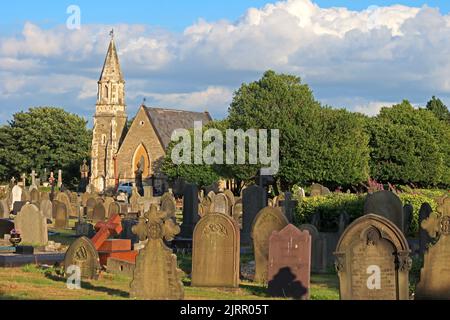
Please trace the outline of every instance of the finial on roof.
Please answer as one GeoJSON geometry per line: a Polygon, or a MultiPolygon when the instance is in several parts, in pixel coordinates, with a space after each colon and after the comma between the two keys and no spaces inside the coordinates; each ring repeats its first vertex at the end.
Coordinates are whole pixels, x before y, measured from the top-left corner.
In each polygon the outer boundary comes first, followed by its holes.
{"type": "Polygon", "coordinates": [[[142,104],[143,105],[145,106],[146,102],[146,99],[144,96],[142,104]]]}
{"type": "Polygon", "coordinates": [[[112,40],[113,38],[114,40],[114,29],[112,29],[109,34],[112,40]]]}

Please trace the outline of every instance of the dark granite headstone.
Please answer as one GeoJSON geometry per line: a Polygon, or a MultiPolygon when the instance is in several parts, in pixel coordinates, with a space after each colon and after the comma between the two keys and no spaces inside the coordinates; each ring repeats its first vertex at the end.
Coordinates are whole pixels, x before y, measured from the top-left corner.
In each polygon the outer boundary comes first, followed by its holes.
{"type": "Polygon", "coordinates": [[[294,223],[294,221],[295,211],[298,204],[298,200],[293,200],[292,193],[288,192],[286,192],[284,196],[284,200],[280,200],[279,203],[281,207],[283,212],[290,223],[294,223]]]}
{"type": "Polygon", "coordinates": [[[0,239],[3,239],[5,234],[10,234],[10,233],[14,228],[14,222],[10,221],[11,220],[0,219],[0,239]]]}
{"type": "Polygon", "coordinates": [[[247,188],[243,191],[243,217],[242,215],[243,224],[241,238],[241,246],[250,246],[252,242],[251,241],[251,236],[252,226],[255,219],[257,215],[261,210],[267,206],[267,197],[265,189],[256,185],[254,185],[247,188]]]}
{"type": "Polygon", "coordinates": [[[15,203],[14,201],[13,208],[13,215],[17,215],[21,210],[23,206],[25,206],[27,202],[21,201],[16,201],[15,203]]]}
{"type": "Polygon", "coordinates": [[[406,204],[403,208],[404,218],[404,222],[403,231],[405,235],[405,237],[408,233],[412,222],[414,210],[413,206],[410,204],[406,204]]]}
{"type": "Polygon", "coordinates": [[[132,219],[122,219],[122,231],[120,235],[121,240],[122,239],[130,239],[133,245],[139,242],[138,236],[132,232],[132,228],[136,225],[138,224],[138,220],[132,219]]]}
{"type": "Polygon", "coordinates": [[[196,224],[199,218],[198,211],[199,204],[198,193],[198,186],[191,184],[185,184],[184,192],[183,215],[183,222],[181,226],[181,232],[180,237],[185,238],[192,238],[193,232],[196,224]]]}
{"type": "Polygon", "coordinates": [[[432,242],[432,238],[430,237],[428,232],[424,229],[422,227],[422,223],[429,218],[431,213],[433,212],[432,207],[427,203],[423,203],[419,211],[419,225],[420,251],[420,256],[423,257],[425,252],[427,249],[428,245],[432,242]]]}

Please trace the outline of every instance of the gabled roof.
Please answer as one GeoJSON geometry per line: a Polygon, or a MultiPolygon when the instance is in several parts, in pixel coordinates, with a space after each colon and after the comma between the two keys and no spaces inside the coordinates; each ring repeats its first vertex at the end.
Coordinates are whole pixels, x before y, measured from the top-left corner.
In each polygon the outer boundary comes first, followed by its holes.
{"type": "Polygon", "coordinates": [[[110,80],[114,81],[123,82],[124,81],[120,66],[120,64],[115,44],[113,37],[111,39],[105,60],[101,75],[99,81],[110,81],[110,80]]]}
{"type": "Polygon", "coordinates": [[[198,121],[202,121],[204,125],[212,120],[212,118],[208,112],[196,112],[179,110],[158,108],[154,108],[143,106],[164,148],[167,149],[171,141],[172,133],[177,129],[194,129],[194,122],[198,121]]]}

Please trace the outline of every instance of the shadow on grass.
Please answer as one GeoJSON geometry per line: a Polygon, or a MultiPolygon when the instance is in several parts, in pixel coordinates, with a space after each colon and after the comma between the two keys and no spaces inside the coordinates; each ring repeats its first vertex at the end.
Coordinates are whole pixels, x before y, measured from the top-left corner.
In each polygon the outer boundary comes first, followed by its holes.
{"type": "MultiPolygon", "coordinates": [[[[114,289],[101,286],[95,286],[88,282],[82,281],[81,282],[81,288],[87,290],[95,291],[97,292],[106,293],[111,296],[115,296],[125,298],[129,298],[129,292],[124,291],[119,289],[114,289]]],[[[46,272],[45,277],[53,281],[60,282],[64,282],[64,284],[67,280],[63,277],[51,274],[52,273],[47,273],[46,272]]]]}
{"type": "Polygon", "coordinates": [[[256,283],[251,285],[247,284],[243,284],[241,283],[239,287],[244,290],[248,292],[249,294],[261,297],[269,297],[268,293],[267,292],[267,287],[261,284],[256,284],[256,283]]]}

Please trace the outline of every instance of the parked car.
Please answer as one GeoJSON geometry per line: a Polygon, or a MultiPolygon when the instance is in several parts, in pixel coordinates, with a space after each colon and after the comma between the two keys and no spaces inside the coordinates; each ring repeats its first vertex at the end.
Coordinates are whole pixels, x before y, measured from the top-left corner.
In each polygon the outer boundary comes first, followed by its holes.
{"type": "Polygon", "coordinates": [[[133,185],[133,183],[131,182],[127,182],[125,183],[120,183],[118,188],[117,191],[119,193],[124,192],[122,193],[126,193],[130,196],[132,195],[133,185]]]}

